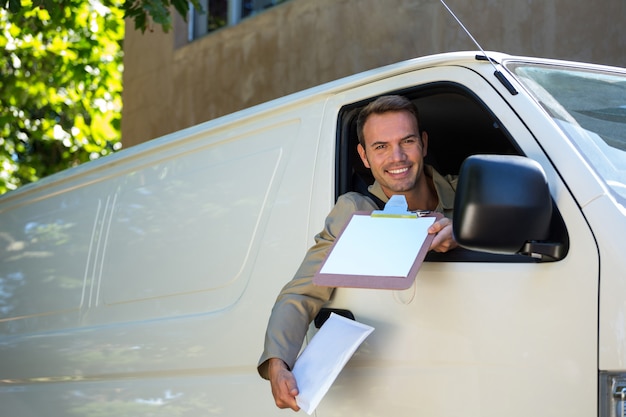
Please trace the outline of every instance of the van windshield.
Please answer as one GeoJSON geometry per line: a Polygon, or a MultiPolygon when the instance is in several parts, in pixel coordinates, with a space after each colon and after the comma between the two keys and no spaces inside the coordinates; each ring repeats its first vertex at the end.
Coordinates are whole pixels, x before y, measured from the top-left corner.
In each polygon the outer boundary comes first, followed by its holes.
{"type": "Polygon", "coordinates": [[[515,62],[507,66],[535,97],[577,147],[583,156],[618,198],[626,200],[626,73],[569,66],[534,64],[515,62]]]}

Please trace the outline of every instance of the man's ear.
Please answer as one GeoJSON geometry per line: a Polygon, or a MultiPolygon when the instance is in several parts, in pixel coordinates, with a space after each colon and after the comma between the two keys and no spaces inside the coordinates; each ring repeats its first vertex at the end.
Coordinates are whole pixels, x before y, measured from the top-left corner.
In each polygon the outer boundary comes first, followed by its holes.
{"type": "Polygon", "coordinates": [[[422,157],[424,157],[427,155],[428,143],[428,135],[426,131],[422,131],[421,137],[422,145],[422,157]]]}
{"type": "Polygon", "coordinates": [[[371,168],[367,159],[366,153],[365,150],[361,144],[359,143],[357,146],[357,150],[361,159],[363,163],[366,168],[371,169],[371,168]]]}

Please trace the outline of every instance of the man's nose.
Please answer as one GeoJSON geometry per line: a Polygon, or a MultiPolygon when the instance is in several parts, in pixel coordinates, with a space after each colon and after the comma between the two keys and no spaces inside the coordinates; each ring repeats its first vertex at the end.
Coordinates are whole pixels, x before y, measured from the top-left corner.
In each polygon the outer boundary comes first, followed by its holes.
{"type": "Polygon", "coordinates": [[[401,146],[396,145],[392,147],[392,159],[395,161],[402,161],[406,159],[406,154],[401,146]]]}

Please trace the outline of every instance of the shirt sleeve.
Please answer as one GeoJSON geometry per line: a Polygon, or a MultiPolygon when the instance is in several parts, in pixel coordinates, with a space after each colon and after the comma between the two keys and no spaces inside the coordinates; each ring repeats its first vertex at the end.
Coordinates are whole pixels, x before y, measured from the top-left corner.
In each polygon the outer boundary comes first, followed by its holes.
{"type": "Polygon", "coordinates": [[[355,211],[375,210],[375,206],[371,200],[356,193],[352,192],[341,196],[326,219],[324,228],[315,238],[315,244],[308,250],[302,263],[292,280],[285,285],[279,294],[271,313],[266,331],[264,349],[257,368],[259,373],[263,378],[268,379],[268,360],[272,358],[280,358],[291,368],[293,367],[310,323],[318,313],[324,304],[328,302],[335,288],[316,286],[312,281],[314,274],[318,271],[330,248],[338,235],[355,211]]]}

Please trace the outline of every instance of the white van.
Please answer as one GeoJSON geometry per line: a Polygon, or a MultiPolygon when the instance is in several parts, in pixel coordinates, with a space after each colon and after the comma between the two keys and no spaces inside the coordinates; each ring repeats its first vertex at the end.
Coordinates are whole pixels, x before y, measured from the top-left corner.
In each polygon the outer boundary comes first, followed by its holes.
{"type": "MultiPolygon", "coordinates": [[[[370,180],[355,151],[355,116],[361,107],[379,95],[397,92],[415,100],[430,138],[428,160],[443,174],[461,173],[455,211],[455,233],[466,248],[428,257],[409,290],[338,289],[328,308],[347,310],[376,329],[356,352],[316,410],[315,416],[617,416],[623,414],[626,384],[626,70],[488,53],[493,62],[469,52],[424,57],[352,76],[174,133],[42,180],[0,197],[0,417],[279,416],[293,413],[275,407],[268,382],[259,378],[256,368],[271,307],[281,287],[290,280],[339,194],[360,188],[370,180]]],[[[309,338],[317,331],[312,323],[309,338]]]]}

